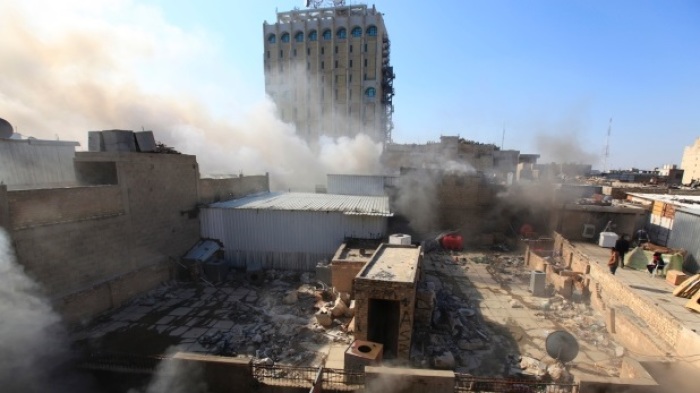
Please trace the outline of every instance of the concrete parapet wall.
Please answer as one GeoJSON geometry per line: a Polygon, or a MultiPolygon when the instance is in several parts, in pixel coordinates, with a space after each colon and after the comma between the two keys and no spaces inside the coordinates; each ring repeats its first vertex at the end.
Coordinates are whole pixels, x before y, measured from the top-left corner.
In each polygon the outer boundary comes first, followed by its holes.
{"type": "Polygon", "coordinates": [[[660,393],[659,386],[656,382],[636,379],[609,377],[595,377],[589,376],[579,381],[579,393],[628,393],[632,392],[637,393],[660,393]]]}
{"type": "Polygon", "coordinates": [[[649,355],[666,356],[669,348],[676,356],[689,357],[692,364],[700,365],[700,359],[695,360],[700,350],[700,338],[697,333],[690,330],[661,307],[637,294],[633,290],[610,274],[606,264],[591,263],[587,256],[578,250],[574,245],[557,233],[555,237],[555,251],[559,249],[564,259],[570,258],[572,268],[578,270],[588,269],[587,279],[590,279],[591,303],[593,307],[604,313],[609,313],[613,311],[608,328],[614,325],[612,333],[616,333],[616,338],[627,347],[649,355]],[[621,304],[626,308],[619,308],[621,304]]]}
{"type": "Polygon", "coordinates": [[[68,324],[76,324],[89,319],[114,307],[118,307],[130,299],[144,293],[173,278],[173,268],[170,263],[165,262],[156,265],[137,270],[93,286],[87,289],[75,292],[63,297],[54,299],[53,303],[57,310],[68,324]]]}
{"type": "Polygon", "coordinates": [[[224,357],[181,352],[177,352],[170,361],[175,362],[173,371],[181,374],[185,374],[189,371],[196,375],[200,375],[202,380],[206,382],[208,392],[219,393],[254,391],[264,391],[255,387],[259,385],[252,374],[249,360],[229,357],[224,357]]]}
{"type": "Polygon", "coordinates": [[[590,264],[590,275],[592,279],[601,284],[603,292],[603,299],[609,297],[622,304],[628,307],[648,325],[655,336],[661,339],[674,349],[678,344],[678,338],[682,325],[664,310],[638,295],[610,274],[606,266],[595,264],[590,264]]]}
{"type": "Polygon", "coordinates": [[[206,204],[237,198],[256,193],[269,191],[269,175],[263,175],[259,176],[247,176],[219,179],[199,179],[199,203],[206,204]]]}
{"type": "Polygon", "coordinates": [[[10,215],[10,228],[15,229],[48,224],[83,220],[120,214],[124,214],[124,209],[120,187],[116,186],[96,186],[94,187],[83,187],[23,190],[8,191],[7,195],[10,215]]]}
{"type": "Polygon", "coordinates": [[[331,265],[332,275],[332,285],[338,292],[346,292],[352,294],[353,286],[353,280],[362,269],[366,262],[362,261],[362,262],[347,261],[341,262],[334,261],[331,265]]]}
{"type": "Polygon", "coordinates": [[[454,393],[455,376],[454,372],[448,371],[417,369],[395,368],[365,366],[365,381],[366,390],[372,392],[413,393],[454,393]]]}

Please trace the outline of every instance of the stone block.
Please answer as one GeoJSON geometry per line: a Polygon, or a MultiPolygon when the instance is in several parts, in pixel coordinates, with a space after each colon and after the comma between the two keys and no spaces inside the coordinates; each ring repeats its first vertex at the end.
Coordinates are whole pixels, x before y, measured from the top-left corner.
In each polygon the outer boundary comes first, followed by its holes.
{"type": "Polygon", "coordinates": [[[675,286],[680,284],[685,281],[688,277],[688,275],[687,275],[681,271],[673,270],[666,272],[666,281],[675,286]]]}

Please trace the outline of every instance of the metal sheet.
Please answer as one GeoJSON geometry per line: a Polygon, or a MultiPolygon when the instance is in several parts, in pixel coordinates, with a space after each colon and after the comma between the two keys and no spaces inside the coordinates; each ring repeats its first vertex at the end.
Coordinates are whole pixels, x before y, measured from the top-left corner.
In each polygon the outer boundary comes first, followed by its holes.
{"type": "Polygon", "coordinates": [[[700,241],[697,240],[700,239],[700,211],[676,210],[673,226],[668,243],[668,246],[675,249],[685,249],[688,254],[683,268],[694,273],[700,272],[700,241]]]}
{"type": "Polygon", "coordinates": [[[327,177],[327,192],[330,194],[346,195],[365,196],[385,196],[385,176],[381,175],[347,175],[329,174],[327,177]]]}
{"type": "Polygon", "coordinates": [[[270,211],[304,211],[327,212],[340,212],[346,214],[377,216],[392,216],[389,206],[388,197],[335,195],[306,193],[265,193],[222,202],[210,205],[211,208],[216,208],[259,211],[263,210],[270,211]]]}
{"type": "Polygon", "coordinates": [[[202,237],[217,239],[223,243],[226,257],[235,266],[244,266],[249,262],[261,262],[264,267],[294,270],[306,270],[313,269],[318,261],[331,258],[338,246],[348,237],[379,239],[386,235],[387,218],[380,216],[360,216],[346,215],[342,212],[234,209],[208,207],[201,210],[201,219],[202,237]]]}

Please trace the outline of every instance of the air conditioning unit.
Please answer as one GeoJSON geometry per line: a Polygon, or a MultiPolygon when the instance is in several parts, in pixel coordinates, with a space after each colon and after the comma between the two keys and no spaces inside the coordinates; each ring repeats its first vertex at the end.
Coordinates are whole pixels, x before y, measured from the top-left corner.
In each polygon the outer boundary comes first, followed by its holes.
{"type": "Polygon", "coordinates": [[[591,239],[595,237],[595,226],[591,224],[584,224],[583,226],[583,230],[582,237],[587,239],[591,239]]]}

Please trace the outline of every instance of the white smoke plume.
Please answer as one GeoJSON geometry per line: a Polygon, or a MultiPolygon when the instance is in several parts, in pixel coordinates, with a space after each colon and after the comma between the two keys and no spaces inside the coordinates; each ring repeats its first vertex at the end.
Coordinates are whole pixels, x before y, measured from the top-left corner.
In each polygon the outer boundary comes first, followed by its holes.
{"type": "Polygon", "coordinates": [[[69,370],[69,356],[67,336],[60,319],[42,293],[40,286],[24,272],[23,268],[16,263],[9,239],[4,230],[0,227],[0,314],[2,318],[0,325],[0,391],[7,392],[40,393],[49,392],[77,392],[86,391],[87,382],[69,370]]]}
{"type": "MultiPolygon", "coordinates": [[[[237,77],[237,70],[227,70],[220,66],[223,51],[210,42],[217,41],[200,31],[186,31],[169,23],[157,8],[127,0],[69,0],[59,3],[28,0],[0,2],[0,47],[4,48],[0,62],[0,115],[12,123],[20,134],[46,139],[78,140],[86,150],[87,131],[110,129],[153,130],[157,139],[183,153],[196,155],[202,174],[258,174],[270,172],[273,185],[280,189],[313,189],[314,184],[325,183],[325,173],[372,173],[378,171],[381,146],[362,134],[353,138],[325,139],[318,142],[318,151],[309,147],[296,133],[294,127],[279,120],[275,106],[269,99],[248,99],[264,95],[244,83],[245,75],[237,77]]],[[[243,56],[260,56],[260,53],[247,53],[243,56]]]]}
{"type": "MultiPolygon", "coordinates": [[[[131,389],[126,393],[206,393],[209,391],[204,374],[204,367],[200,364],[193,362],[165,359],[159,363],[151,380],[143,390],[131,389]]],[[[173,348],[168,350],[167,358],[174,354],[177,350],[173,348]]]]}

